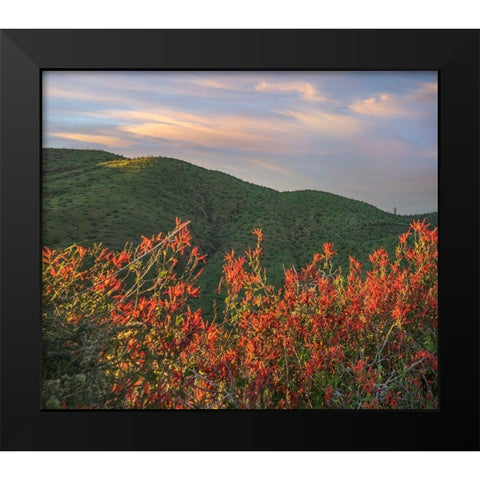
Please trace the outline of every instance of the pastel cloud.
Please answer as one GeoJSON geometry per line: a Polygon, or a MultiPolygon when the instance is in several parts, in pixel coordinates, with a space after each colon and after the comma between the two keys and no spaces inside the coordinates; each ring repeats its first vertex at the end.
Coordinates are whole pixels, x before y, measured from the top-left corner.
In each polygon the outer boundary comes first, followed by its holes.
{"type": "Polygon", "coordinates": [[[299,81],[271,83],[265,81],[256,84],[253,88],[257,91],[269,93],[285,93],[296,92],[302,95],[303,99],[308,102],[317,102],[327,100],[324,96],[319,95],[316,88],[311,83],[299,81]]]}
{"type": "Polygon", "coordinates": [[[407,93],[398,94],[396,95],[384,93],[379,94],[363,99],[352,102],[348,107],[353,111],[358,114],[382,117],[393,116],[398,116],[409,117],[421,115],[424,111],[419,110],[419,104],[425,104],[436,105],[437,97],[438,87],[436,82],[424,82],[414,87],[407,93]]]}
{"type": "Polygon", "coordinates": [[[115,136],[107,135],[100,135],[86,134],[71,132],[48,132],[49,135],[70,140],[87,143],[103,145],[109,147],[113,148],[118,147],[124,147],[132,145],[133,141],[129,140],[115,136]]]}
{"type": "MultiPolygon", "coordinates": [[[[126,133],[139,137],[147,137],[160,140],[165,139],[185,143],[191,143],[206,147],[218,149],[225,148],[280,153],[293,149],[293,135],[291,122],[281,117],[271,118],[223,115],[198,115],[180,111],[166,109],[153,111],[121,110],[110,110],[96,113],[95,116],[115,117],[123,122],[118,129],[126,133]]],[[[298,151],[297,145],[294,150],[298,151]]]]}
{"type": "Polygon", "coordinates": [[[408,95],[408,99],[413,102],[426,103],[435,103],[436,105],[438,90],[438,84],[435,82],[425,82],[421,84],[408,95]]]}
{"type": "Polygon", "coordinates": [[[217,81],[212,79],[206,79],[196,78],[192,83],[199,86],[208,88],[221,90],[236,91],[241,89],[239,86],[232,82],[221,81],[217,81]]]}
{"type": "Polygon", "coordinates": [[[381,116],[402,115],[406,113],[404,108],[392,95],[384,93],[379,95],[354,102],[349,106],[352,111],[364,115],[381,116]]]}
{"type": "Polygon", "coordinates": [[[84,91],[79,91],[67,89],[64,89],[48,86],[44,90],[44,96],[47,98],[63,98],[85,100],[95,100],[99,98],[98,94],[94,94],[84,91]]]}
{"type": "Polygon", "coordinates": [[[77,88],[73,89],[65,89],[47,86],[44,92],[45,99],[54,99],[54,98],[67,100],[74,100],[88,102],[94,102],[102,104],[110,103],[116,105],[127,105],[131,104],[131,99],[124,95],[118,93],[116,94],[112,94],[107,91],[99,91],[94,89],[90,90],[77,88]]]}
{"type": "Polygon", "coordinates": [[[304,127],[320,134],[327,135],[338,138],[341,137],[347,137],[359,134],[362,130],[362,125],[360,121],[352,116],[318,110],[298,111],[286,110],[278,113],[291,117],[304,127]]]}

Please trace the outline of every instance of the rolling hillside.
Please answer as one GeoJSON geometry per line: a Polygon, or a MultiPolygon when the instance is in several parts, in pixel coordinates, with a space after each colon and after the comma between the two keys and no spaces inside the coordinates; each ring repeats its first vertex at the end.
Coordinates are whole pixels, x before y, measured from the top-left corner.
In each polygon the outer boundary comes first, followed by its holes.
{"type": "Polygon", "coordinates": [[[208,257],[205,271],[201,278],[203,297],[201,303],[208,314],[221,272],[224,253],[233,249],[240,252],[255,241],[251,233],[254,228],[262,228],[264,235],[264,263],[269,281],[278,285],[283,275],[283,267],[300,267],[312,258],[313,253],[319,251],[323,242],[333,242],[338,253],[335,262],[346,270],[350,254],[364,263],[373,249],[382,246],[392,252],[400,234],[406,231],[412,218],[425,218],[433,225],[437,225],[437,213],[412,216],[401,216],[384,212],[366,203],[319,191],[280,192],[243,181],[226,174],[201,168],[180,160],[158,157],[129,159],[107,152],[96,150],[43,149],[43,244],[52,247],[64,247],[74,243],[87,245],[101,241],[106,247],[121,249],[127,241],[137,242],[141,237],[172,230],[175,224],[175,217],[191,221],[190,228],[195,243],[208,257]]]}

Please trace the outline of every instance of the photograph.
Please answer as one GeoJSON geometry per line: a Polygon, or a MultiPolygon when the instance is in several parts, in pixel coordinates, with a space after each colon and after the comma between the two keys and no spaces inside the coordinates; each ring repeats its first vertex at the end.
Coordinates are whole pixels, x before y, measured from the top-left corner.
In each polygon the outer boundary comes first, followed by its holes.
{"type": "Polygon", "coordinates": [[[41,73],[41,357],[41,408],[47,410],[391,410],[438,411],[440,404],[438,314],[438,180],[439,79],[437,70],[118,70],[44,69],[41,73]]]}
{"type": "Polygon", "coordinates": [[[0,31],[1,134],[0,362],[0,449],[15,451],[268,451],[335,452],[479,450],[478,246],[479,30],[438,29],[61,29],[0,31]]]}

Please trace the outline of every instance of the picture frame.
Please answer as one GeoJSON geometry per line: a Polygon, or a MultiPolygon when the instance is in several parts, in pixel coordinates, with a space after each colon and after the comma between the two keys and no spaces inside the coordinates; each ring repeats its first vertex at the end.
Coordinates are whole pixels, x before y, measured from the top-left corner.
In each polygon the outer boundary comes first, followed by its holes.
{"type": "Polygon", "coordinates": [[[480,34],[478,30],[4,30],[0,33],[1,85],[1,366],[1,449],[8,450],[280,450],[310,451],[331,450],[479,450],[479,372],[478,271],[479,77],[480,34]],[[41,95],[41,73],[43,69],[80,70],[437,70],[439,77],[439,338],[440,409],[431,411],[306,411],[302,410],[256,411],[41,411],[41,401],[41,95]]]}

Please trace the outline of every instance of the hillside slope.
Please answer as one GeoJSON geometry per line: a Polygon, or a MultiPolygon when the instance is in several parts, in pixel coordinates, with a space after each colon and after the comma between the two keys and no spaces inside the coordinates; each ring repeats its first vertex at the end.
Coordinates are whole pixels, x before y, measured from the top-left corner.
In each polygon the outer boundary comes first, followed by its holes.
{"type": "Polygon", "coordinates": [[[222,260],[226,251],[241,251],[255,241],[250,232],[255,228],[262,228],[264,235],[264,262],[269,280],[278,285],[283,275],[283,267],[300,267],[312,258],[313,253],[319,251],[323,242],[333,242],[338,253],[336,260],[337,265],[347,268],[349,254],[365,263],[372,249],[384,246],[391,254],[400,234],[406,231],[413,218],[425,218],[433,225],[437,225],[437,213],[412,216],[401,216],[384,212],[366,203],[319,191],[280,192],[243,181],[226,174],[201,168],[180,160],[162,157],[129,159],[100,150],[43,149],[43,244],[52,247],[64,247],[74,243],[86,245],[101,241],[106,247],[121,249],[127,241],[137,242],[141,237],[172,230],[176,217],[191,221],[190,228],[195,243],[209,257],[201,282],[203,297],[202,306],[208,311],[221,273],[222,260]]]}

